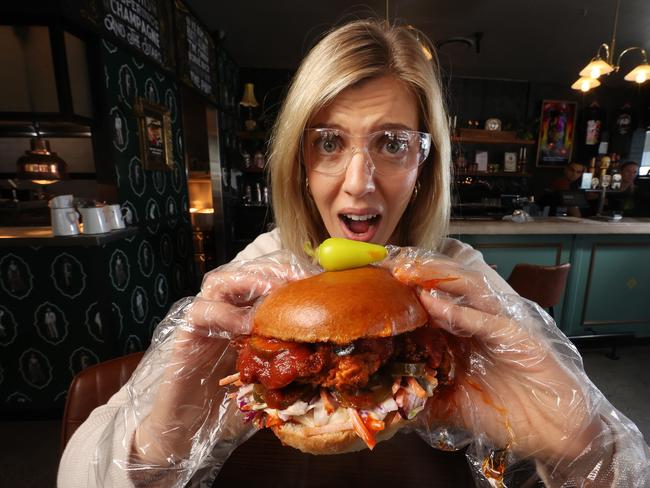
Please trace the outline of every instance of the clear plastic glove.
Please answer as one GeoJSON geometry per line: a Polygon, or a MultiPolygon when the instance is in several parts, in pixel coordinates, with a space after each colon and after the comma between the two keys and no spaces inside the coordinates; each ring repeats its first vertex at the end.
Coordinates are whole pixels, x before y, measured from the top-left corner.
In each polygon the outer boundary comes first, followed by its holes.
{"type": "Polygon", "coordinates": [[[319,270],[307,263],[297,261],[287,253],[280,252],[252,261],[227,264],[205,275],[199,296],[180,300],[156,329],[151,345],[134,374],[125,387],[129,398],[102,437],[95,455],[96,486],[107,486],[113,469],[123,470],[136,486],[184,486],[199,469],[205,470],[193,479],[214,476],[233,450],[256,430],[251,423],[244,422],[234,399],[228,396],[225,388],[219,386],[219,380],[235,371],[236,351],[229,340],[239,335],[250,333],[252,311],[256,300],[280,284],[305,277],[319,270]],[[129,453],[124,460],[115,455],[116,443],[129,453]]]}
{"type": "Polygon", "coordinates": [[[390,248],[390,258],[380,264],[391,270],[394,276],[407,284],[420,287],[419,296],[435,324],[460,338],[454,388],[430,399],[426,416],[421,416],[418,433],[435,448],[456,449],[472,443],[467,452],[478,482],[502,487],[506,467],[523,458],[534,459],[545,482],[550,486],[614,486],[641,487],[650,484],[650,452],[636,426],[610,404],[586,376],[577,350],[556,326],[551,317],[535,304],[516,295],[498,292],[481,273],[463,268],[445,256],[412,248],[390,248]]]}

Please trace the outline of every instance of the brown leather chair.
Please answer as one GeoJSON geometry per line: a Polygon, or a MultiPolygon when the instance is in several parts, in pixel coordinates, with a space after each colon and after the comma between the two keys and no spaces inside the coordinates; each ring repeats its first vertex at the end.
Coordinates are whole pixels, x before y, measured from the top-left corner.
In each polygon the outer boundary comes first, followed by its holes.
{"type": "Polygon", "coordinates": [[[67,443],[75,431],[88,417],[95,408],[106,403],[126,382],[130,377],[142,358],[144,352],[138,352],[132,354],[105,361],[87,368],[78,373],[73,379],[68,391],[62,422],[61,439],[61,451],[62,453],[67,443]]]}
{"type": "Polygon", "coordinates": [[[559,303],[562,297],[571,265],[567,263],[555,266],[545,266],[523,263],[519,263],[514,267],[510,276],[507,280],[511,287],[521,296],[537,303],[540,307],[548,309],[551,316],[554,317],[554,312],[553,307],[559,303]]]}

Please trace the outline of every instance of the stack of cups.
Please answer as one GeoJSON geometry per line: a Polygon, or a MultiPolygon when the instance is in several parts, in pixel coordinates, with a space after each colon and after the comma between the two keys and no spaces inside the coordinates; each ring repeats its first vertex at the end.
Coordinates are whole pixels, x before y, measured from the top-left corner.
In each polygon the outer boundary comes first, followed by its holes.
{"type": "Polygon", "coordinates": [[[75,210],[73,202],[73,195],[62,195],[51,198],[48,203],[51,213],[51,223],[53,235],[58,236],[65,236],[76,235],[80,233],[79,224],[79,213],[75,210]]]}

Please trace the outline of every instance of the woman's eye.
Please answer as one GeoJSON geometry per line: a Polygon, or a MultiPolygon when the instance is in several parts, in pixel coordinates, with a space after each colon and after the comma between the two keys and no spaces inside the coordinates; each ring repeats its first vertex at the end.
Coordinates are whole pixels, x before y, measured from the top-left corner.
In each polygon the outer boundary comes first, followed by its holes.
{"type": "Polygon", "coordinates": [[[321,153],[326,154],[332,154],[338,151],[341,143],[340,138],[337,134],[326,133],[321,135],[315,142],[315,146],[321,153]]]}
{"type": "Polygon", "coordinates": [[[320,147],[324,152],[328,153],[332,153],[336,151],[337,145],[335,141],[331,139],[325,139],[320,142],[320,147]]]}
{"type": "Polygon", "coordinates": [[[388,153],[395,154],[399,152],[402,146],[398,141],[390,141],[386,143],[385,147],[388,153]]]}
{"type": "Polygon", "coordinates": [[[387,136],[383,146],[385,151],[389,154],[393,155],[398,154],[405,152],[408,148],[408,142],[396,136],[387,136]]]}

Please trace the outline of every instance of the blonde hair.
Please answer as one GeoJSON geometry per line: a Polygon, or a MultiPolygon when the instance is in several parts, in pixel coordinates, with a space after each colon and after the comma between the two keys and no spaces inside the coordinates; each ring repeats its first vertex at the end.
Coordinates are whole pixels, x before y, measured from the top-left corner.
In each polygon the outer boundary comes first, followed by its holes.
{"type": "Polygon", "coordinates": [[[389,25],[382,21],[364,20],[349,23],[331,31],[312,49],[302,63],[294,78],[283,106],[272,132],[269,161],[275,223],[279,228],[283,246],[294,253],[302,254],[304,242],[316,244],[329,236],[306,185],[306,173],[301,161],[301,143],[304,130],[312,117],[345,89],[370,78],[393,76],[414,93],[418,102],[420,130],[431,133],[432,139],[431,153],[421,168],[418,181],[417,195],[404,212],[396,229],[397,245],[408,245],[436,249],[447,233],[450,209],[450,139],[438,71],[437,60],[429,61],[423,52],[421,43],[408,28],[389,25]]]}

